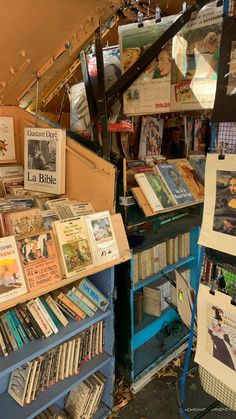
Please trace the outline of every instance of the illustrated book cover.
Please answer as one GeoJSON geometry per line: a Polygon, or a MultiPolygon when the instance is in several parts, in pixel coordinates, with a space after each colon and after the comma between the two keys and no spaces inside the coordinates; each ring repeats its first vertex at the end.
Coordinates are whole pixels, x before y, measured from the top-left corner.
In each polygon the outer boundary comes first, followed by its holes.
{"type": "Polygon", "coordinates": [[[139,160],[144,160],[148,157],[157,156],[161,154],[162,139],[163,131],[164,120],[156,117],[147,116],[143,116],[142,119],[139,150],[139,160]]]}
{"type": "Polygon", "coordinates": [[[14,131],[13,117],[5,116],[1,116],[0,119],[0,164],[8,163],[12,163],[16,162],[15,146],[14,131]]]}
{"type": "Polygon", "coordinates": [[[24,185],[25,189],[51,193],[56,194],[63,194],[65,191],[65,157],[66,135],[66,131],[62,129],[46,128],[25,128],[24,143],[24,154],[25,158],[24,165],[25,169],[24,174],[24,185]]]}
{"type": "Polygon", "coordinates": [[[27,292],[27,287],[23,272],[19,255],[16,243],[14,236],[8,236],[6,237],[0,238],[0,303],[4,302],[19,296],[27,292]]]}
{"type": "Polygon", "coordinates": [[[74,275],[78,272],[86,270],[94,266],[91,247],[89,240],[88,235],[86,224],[83,217],[78,217],[73,219],[65,220],[58,220],[53,223],[53,229],[56,234],[62,262],[64,271],[67,278],[68,277],[74,275]]]}
{"type": "Polygon", "coordinates": [[[85,216],[90,238],[92,249],[93,256],[95,265],[99,265],[119,257],[119,251],[117,245],[115,236],[110,216],[109,211],[105,211],[85,216]]]}
{"type": "Polygon", "coordinates": [[[33,291],[44,287],[49,284],[62,280],[62,275],[58,258],[56,248],[52,231],[46,231],[36,235],[31,235],[17,240],[19,252],[22,260],[24,270],[30,291],[33,291]]]}
{"type": "Polygon", "coordinates": [[[170,160],[169,163],[174,163],[177,169],[181,175],[189,189],[196,201],[201,200],[203,199],[204,195],[204,187],[203,187],[201,179],[198,174],[188,160],[183,158],[184,159],[180,159],[170,160]]]}
{"type": "Polygon", "coordinates": [[[40,232],[43,228],[43,221],[40,208],[31,208],[24,210],[18,211],[5,213],[4,216],[5,224],[8,235],[12,234],[17,238],[24,235],[36,233],[40,232]]]}
{"type": "Polygon", "coordinates": [[[158,173],[153,171],[154,172],[150,172],[135,174],[135,178],[137,181],[151,208],[155,212],[168,208],[173,207],[175,203],[174,197],[170,193],[166,186],[161,177],[158,173]]]}
{"type": "Polygon", "coordinates": [[[155,166],[155,168],[160,174],[167,185],[167,186],[174,197],[175,200],[177,205],[184,205],[182,204],[193,202],[194,200],[193,196],[186,184],[184,180],[176,168],[175,164],[171,164],[165,163],[167,164],[160,164],[155,166]]]}

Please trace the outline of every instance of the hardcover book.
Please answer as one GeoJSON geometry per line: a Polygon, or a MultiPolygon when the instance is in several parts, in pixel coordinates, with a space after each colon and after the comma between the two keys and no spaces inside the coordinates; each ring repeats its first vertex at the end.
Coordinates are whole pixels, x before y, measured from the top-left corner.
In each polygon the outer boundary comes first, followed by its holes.
{"type": "Polygon", "coordinates": [[[13,118],[8,116],[4,117],[1,116],[0,119],[0,162],[1,164],[5,163],[9,163],[16,162],[15,147],[14,133],[13,118]]]}
{"type": "Polygon", "coordinates": [[[25,157],[24,168],[25,166],[24,177],[24,185],[26,189],[57,194],[63,194],[65,191],[65,157],[66,135],[66,130],[50,128],[25,128],[25,148],[24,153],[25,157]]]}
{"type": "Polygon", "coordinates": [[[162,210],[166,208],[173,207],[175,203],[174,197],[170,193],[162,179],[160,175],[156,172],[149,172],[145,173],[136,174],[135,177],[152,210],[155,212],[162,210]]]}
{"type": "Polygon", "coordinates": [[[44,287],[49,284],[62,280],[62,275],[58,258],[52,230],[35,235],[31,235],[17,240],[17,242],[24,269],[25,274],[30,291],[36,290],[44,287]]]}
{"type": "Polygon", "coordinates": [[[23,273],[15,239],[14,236],[8,236],[0,239],[0,303],[7,301],[14,298],[27,292],[27,288],[23,273]]]}
{"type": "Polygon", "coordinates": [[[193,202],[194,200],[193,196],[186,184],[184,180],[176,168],[175,164],[170,165],[172,164],[165,163],[167,164],[162,164],[155,166],[155,167],[158,173],[159,172],[166,184],[172,194],[173,195],[177,205],[181,205],[186,203],[193,202]]]}
{"type": "Polygon", "coordinates": [[[88,233],[84,219],[81,216],[76,218],[67,220],[58,220],[53,223],[53,228],[57,235],[58,245],[62,261],[63,267],[66,277],[69,277],[76,274],[76,272],[80,272],[89,269],[93,267],[93,260],[92,255],[91,248],[88,237],[88,233]]]}
{"type": "Polygon", "coordinates": [[[204,188],[200,179],[197,173],[193,168],[190,163],[187,159],[176,159],[174,162],[178,171],[179,171],[192,194],[195,199],[195,200],[199,200],[203,199],[204,195],[204,188]]]}

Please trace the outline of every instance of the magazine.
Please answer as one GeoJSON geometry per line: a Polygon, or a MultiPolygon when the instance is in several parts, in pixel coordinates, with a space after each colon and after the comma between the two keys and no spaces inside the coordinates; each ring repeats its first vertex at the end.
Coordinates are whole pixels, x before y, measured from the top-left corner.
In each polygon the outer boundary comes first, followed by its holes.
{"type": "Polygon", "coordinates": [[[142,119],[141,133],[140,137],[139,156],[139,160],[143,160],[149,157],[161,155],[161,148],[162,142],[163,128],[164,120],[155,117],[147,116],[143,116],[142,119]]]}
{"type": "Polygon", "coordinates": [[[194,200],[192,193],[191,193],[186,184],[184,180],[176,168],[175,164],[171,164],[165,163],[167,164],[163,164],[157,165],[155,166],[156,170],[160,173],[163,179],[167,185],[175,200],[177,205],[181,205],[187,203],[193,202],[194,200]]]}

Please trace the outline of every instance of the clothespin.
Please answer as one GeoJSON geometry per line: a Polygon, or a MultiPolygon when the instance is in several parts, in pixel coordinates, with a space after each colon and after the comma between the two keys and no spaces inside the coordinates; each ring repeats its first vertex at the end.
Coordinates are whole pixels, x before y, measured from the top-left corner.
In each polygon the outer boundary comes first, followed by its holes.
{"type": "Polygon", "coordinates": [[[143,23],[143,13],[139,12],[138,13],[138,28],[140,28],[144,26],[143,23]]]}
{"type": "Polygon", "coordinates": [[[222,144],[220,146],[220,150],[218,158],[220,160],[224,160],[225,158],[225,153],[226,147],[225,149],[225,144],[223,141],[222,144]]]}
{"type": "Polygon", "coordinates": [[[179,13],[183,13],[186,12],[187,8],[187,2],[183,2],[182,5],[182,11],[179,13]]]}
{"type": "Polygon", "coordinates": [[[157,23],[161,22],[161,9],[158,7],[156,7],[155,10],[155,22],[157,23]]]}

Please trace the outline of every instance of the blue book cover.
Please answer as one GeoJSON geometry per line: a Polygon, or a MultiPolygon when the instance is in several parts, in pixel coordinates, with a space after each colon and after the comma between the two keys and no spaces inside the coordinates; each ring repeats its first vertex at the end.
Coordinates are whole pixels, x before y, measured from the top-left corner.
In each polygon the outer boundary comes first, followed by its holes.
{"type": "Polygon", "coordinates": [[[10,312],[17,329],[21,338],[22,338],[25,343],[28,343],[29,341],[29,339],[25,332],[23,327],[20,322],[15,312],[13,311],[15,310],[11,310],[10,312]]]}
{"type": "Polygon", "coordinates": [[[105,312],[109,304],[109,301],[88,279],[84,278],[80,283],[78,288],[94,303],[103,311],[105,312]]]}
{"type": "Polygon", "coordinates": [[[89,317],[93,317],[94,313],[88,306],[73,293],[74,292],[70,290],[67,294],[68,298],[75,304],[89,317]]]}
{"type": "Polygon", "coordinates": [[[205,167],[206,159],[203,155],[203,157],[196,157],[190,158],[190,162],[194,169],[198,175],[200,179],[200,180],[204,185],[205,177],[205,167]]]}
{"type": "Polygon", "coordinates": [[[50,307],[44,299],[43,297],[39,297],[40,300],[43,305],[57,328],[61,326],[61,323],[60,322],[53,312],[50,307]]]}
{"type": "Polygon", "coordinates": [[[23,343],[14,321],[10,311],[7,311],[5,314],[5,316],[8,322],[9,326],[11,329],[15,339],[19,349],[20,348],[23,346],[23,343]]]}
{"type": "Polygon", "coordinates": [[[186,184],[183,178],[177,169],[175,165],[176,164],[171,164],[165,163],[167,164],[161,164],[156,166],[156,170],[160,173],[165,181],[165,182],[176,201],[177,205],[181,205],[187,203],[193,202],[194,198],[192,194],[186,184]]]}

